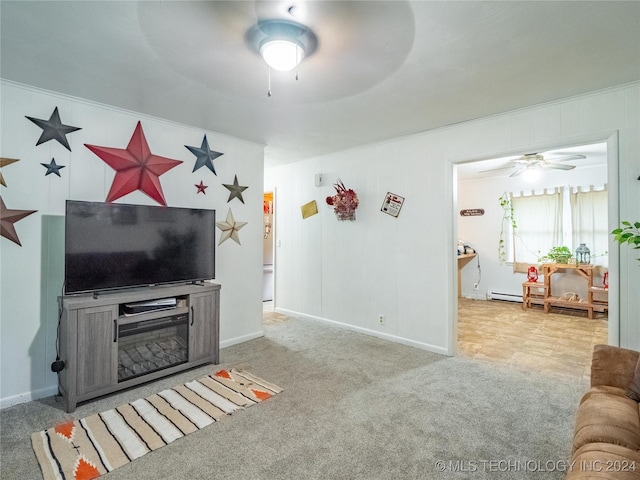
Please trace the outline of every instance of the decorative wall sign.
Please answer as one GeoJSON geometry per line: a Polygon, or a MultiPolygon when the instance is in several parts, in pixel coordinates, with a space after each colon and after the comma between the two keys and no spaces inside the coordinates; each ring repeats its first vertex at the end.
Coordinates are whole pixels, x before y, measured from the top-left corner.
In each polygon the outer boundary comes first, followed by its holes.
{"type": "Polygon", "coordinates": [[[134,132],[126,149],[104,147],[85,144],[84,145],[109,165],[117,171],[106,201],[111,202],[138,189],[159,203],[166,206],[166,202],[159,179],[160,176],[183,162],[181,161],[155,155],[151,153],[140,122],[138,122],[134,132]]]}
{"type": "Polygon", "coordinates": [[[233,185],[225,184],[222,185],[229,190],[230,194],[228,198],[227,203],[228,203],[234,198],[238,198],[243,204],[244,202],[242,195],[242,192],[248,188],[248,186],[241,186],[238,184],[237,175],[234,175],[234,181],[233,185]]]}
{"type": "Polygon", "coordinates": [[[223,154],[223,153],[212,151],[209,146],[207,138],[205,133],[201,146],[202,147],[185,146],[188,150],[196,156],[196,162],[192,172],[194,172],[200,168],[204,166],[210,169],[213,173],[217,175],[213,164],[213,160],[217,158],[223,154]]]}
{"type": "Polygon", "coordinates": [[[54,139],[71,152],[71,149],[66,138],[66,135],[81,129],[80,127],[75,127],[62,124],[59,114],[57,105],[48,121],[27,116],[25,117],[44,130],[36,144],[36,146],[54,139]]]}
{"type": "Polygon", "coordinates": [[[61,177],[59,170],[63,168],[65,168],[65,166],[61,165],[57,165],[55,161],[55,158],[52,158],[50,163],[49,164],[41,163],[41,165],[45,167],[47,170],[45,174],[45,176],[47,176],[52,173],[56,174],[59,177],[61,177]]]}
{"type": "Polygon", "coordinates": [[[315,200],[313,200],[302,206],[301,207],[302,218],[305,219],[318,213],[317,204],[315,200]]]}
{"type": "Polygon", "coordinates": [[[390,215],[394,217],[398,217],[404,201],[404,197],[394,194],[390,192],[387,192],[381,208],[381,211],[390,215]]]}
{"type": "Polygon", "coordinates": [[[204,186],[203,181],[201,181],[200,184],[196,184],[194,185],[197,189],[197,194],[200,193],[206,194],[205,190],[209,187],[205,185],[204,186]]]}
{"type": "Polygon", "coordinates": [[[220,245],[228,239],[230,238],[240,245],[240,239],[239,241],[238,231],[245,226],[249,222],[236,222],[233,216],[231,208],[229,208],[225,222],[216,222],[216,226],[222,231],[220,239],[218,245],[220,245]]]}
{"type": "MultiPolygon", "coordinates": [[[[19,159],[8,158],[4,158],[0,157],[0,168],[7,166],[19,161],[19,159]]],[[[7,187],[5,186],[7,186],[3,177],[2,173],[0,171],[0,185],[7,187]]]]}
{"type": "Polygon", "coordinates": [[[37,210],[32,211],[28,210],[19,210],[7,209],[2,198],[0,196],[0,235],[15,243],[20,246],[21,246],[14,224],[27,216],[37,212],[37,210]]]}
{"type": "Polygon", "coordinates": [[[460,215],[463,216],[481,216],[485,213],[484,209],[477,208],[475,209],[464,209],[460,211],[460,215]]]}

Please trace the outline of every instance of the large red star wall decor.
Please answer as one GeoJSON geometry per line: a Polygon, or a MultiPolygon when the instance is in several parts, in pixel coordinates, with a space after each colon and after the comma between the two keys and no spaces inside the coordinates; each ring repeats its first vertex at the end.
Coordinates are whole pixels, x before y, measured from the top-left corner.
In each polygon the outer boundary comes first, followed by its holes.
{"type": "Polygon", "coordinates": [[[88,148],[116,171],[116,174],[109,192],[106,201],[111,202],[137,190],[141,191],[162,205],[167,206],[159,179],[160,175],[184,162],[152,154],[139,121],[126,149],[104,147],[84,144],[88,148]]]}

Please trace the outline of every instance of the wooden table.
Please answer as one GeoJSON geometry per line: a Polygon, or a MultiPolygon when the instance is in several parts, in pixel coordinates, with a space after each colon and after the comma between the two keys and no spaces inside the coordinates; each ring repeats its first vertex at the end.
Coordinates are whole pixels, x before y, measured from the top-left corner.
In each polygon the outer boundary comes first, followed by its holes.
{"type": "Polygon", "coordinates": [[[467,264],[474,258],[478,255],[475,252],[470,254],[459,254],[458,257],[458,297],[461,297],[461,272],[463,267],[467,264]]]}
{"type": "Polygon", "coordinates": [[[522,283],[523,291],[523,300],[522,309],[525,310],[531,307],[532,303],[535,303],[544,305],[544,301],[548,296],[548,285],[543,282],[533,282],[527,281],[522,283]]]}
{"type": "Polygon", "coordinates": [[[588,311],[588,318],[593,319],[594,307],[600,307],[606,310],[608,306],[607,300],[594,302],[594,293],[601,293],[606,290],[593,286],[593,274],[595,266],[590,264],[543,264],[544,279],[544,283],[547,287],[544,293],[544,310],[547,314],[551,305],[555,305],[570,308],[583,309],[588,311]],[[572,270],[576,272],[587,281],[587,299],[571,300],[565,299],[561,297],[554,297],[552,294],[552,276],[561,271],[570,271],[572,270]]]}

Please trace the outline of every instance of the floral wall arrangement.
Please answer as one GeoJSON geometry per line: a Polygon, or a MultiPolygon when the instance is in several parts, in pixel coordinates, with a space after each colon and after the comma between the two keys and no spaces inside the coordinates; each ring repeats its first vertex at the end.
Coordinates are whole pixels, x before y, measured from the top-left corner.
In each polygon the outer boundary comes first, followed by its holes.
{"type": "Polygon", "coordinates": [[[326,197],[326,203],[331,206],[332,206],[336,215],[337,219],[342,221],[347,220],[355,221],[355,211],[360,203],[356,192],[352,189],[347,189],[339,178],[334,185],[336,191],[335,195],[326,197]]]}

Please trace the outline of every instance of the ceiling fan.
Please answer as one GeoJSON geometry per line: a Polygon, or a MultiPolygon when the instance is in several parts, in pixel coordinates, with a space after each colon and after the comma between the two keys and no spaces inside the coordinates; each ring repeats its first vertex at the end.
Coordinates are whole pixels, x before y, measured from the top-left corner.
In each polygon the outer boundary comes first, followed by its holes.
{"type": "Polygon", "coordinates": [[[514,177],[522,174],[522,173],[536,169],[547,169],[570,170],[574,169],[576,165],[570,165],[554,162],[561,162],[588,158],[585,155],[577,154],[554,157],[547,159],[542,153],[529,153],[517,158],[510,160],[507,165],[497,168],[482,171],[479,173],[493,172],[497,171],[514,170],[509,176],[514,177]]]}

